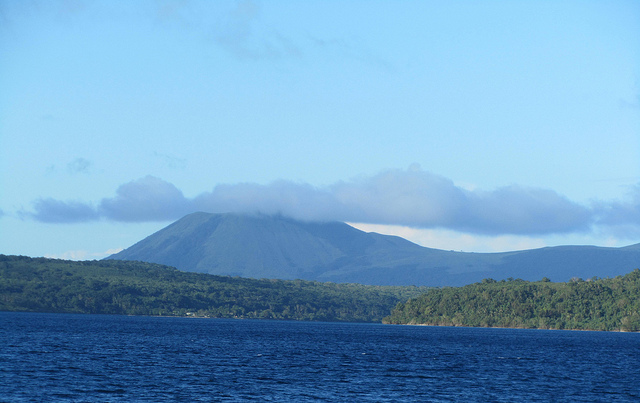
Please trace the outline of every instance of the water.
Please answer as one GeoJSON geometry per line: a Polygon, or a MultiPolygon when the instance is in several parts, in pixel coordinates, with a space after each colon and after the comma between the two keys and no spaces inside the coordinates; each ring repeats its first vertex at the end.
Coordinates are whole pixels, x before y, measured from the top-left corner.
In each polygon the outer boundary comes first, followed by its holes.
{"type": "Polygon", "coordinates": [[[0,312],[0,402],[48,401],[69,402],[251,401],[446,402],[511,402],[516,401],[627,402],[640,400],[640,334],[619,333],[397,326],[384,325],[111,316],[13,313],[0,312]]]}

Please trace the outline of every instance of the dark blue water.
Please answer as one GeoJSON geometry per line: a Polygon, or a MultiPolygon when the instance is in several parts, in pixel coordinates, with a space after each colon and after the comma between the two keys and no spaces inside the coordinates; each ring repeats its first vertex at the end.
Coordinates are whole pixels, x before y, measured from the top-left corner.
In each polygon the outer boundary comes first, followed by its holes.
{"type": "Polygon", "coordinates": [[[76,401],[80,402],[185,401],[361,401],[388,402],[432,401],[500,402],[529,401],[627,402],[640,400],[640,334],[619,333],[397,326],[382,325],[110,316],[8,313],[0,311],[0,401],[13,402],[76,401]]]}

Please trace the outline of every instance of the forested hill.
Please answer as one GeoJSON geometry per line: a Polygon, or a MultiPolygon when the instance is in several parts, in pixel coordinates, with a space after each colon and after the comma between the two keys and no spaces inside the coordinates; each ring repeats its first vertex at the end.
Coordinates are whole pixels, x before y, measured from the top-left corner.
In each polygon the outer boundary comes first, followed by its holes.
{"type": "Polygon", "coordinates": [[[427,289],[417,287],[367,286],[355,284],[340,284],[293,280],[258,280],[178,271],[174,268],[150,263],[126,261],[73,261],[0,255],[0,311],[62,312],[67,313],[190,316],[229,318],[255,318],[297,320],[377,322],[390,313],[397,303],[418,295],[427,289]]]}
{"type": "Polygon", "coordinates": [[[451,326],[533,328],[550,329],[564,329],[640,331],[640,270],[637,269],[627,275],[609,279],[577,280],[566,283],[553,283],[549,281],[531,282],[521,280],[499,281],[487,279],[482,282],[456,288],[431,289],[425,294],[398,305],[390,316],[384,319],[383,323],[402,324],[417,324],[451,326]]]}

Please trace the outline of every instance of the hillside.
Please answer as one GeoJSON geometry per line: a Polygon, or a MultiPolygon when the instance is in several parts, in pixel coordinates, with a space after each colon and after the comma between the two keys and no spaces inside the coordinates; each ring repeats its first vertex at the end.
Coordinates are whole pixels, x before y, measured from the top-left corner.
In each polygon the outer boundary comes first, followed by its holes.
{"type": "Polygon", "coordinates": [[[610,248],[587,246],[565,246],[501,253],[471,253],[448,251],[422,247],[399,237],[363,232],[344,223],[335,222],[323,223],[301,222],[279,216],[195,213],[190,214],[107,259],[134,260],[168,265],[187,271],[252,278],[297,279],[379,285],[458,286],[474,283],[486,278],[502,279],[517,278],[532,281],[547,277],[555,281],[568,281],[572,278],[612,277],[626,273],[640,266],[640,247],[610,248]]]}
{"type": "Polygon", "coordinates": [[[637,269],[627,275],[609,279],[595,279],[590,281],[576,280],[566,283],[553,283],[548,281],[530,282],[515,280],[498,282],[488,279],[482,282],[457,288],[432,289],[425,294],[398,305],[390,316],[384,319],[383,323],[400,324],[417,324],[447,326],[502,327],[556,329],[606,330],[640,331],[640,270],[637,269]]]}
{"type": "Polygon", "coordinates": [[[416,287],[387,287],[323,283],[303,281],[257,280],[181,272],[173,268],[156,264],[124,261],[88,261],[80,262],[50,259],[0,255],[0,310],[10,311],[177,316],[187,315],[224,318],[249,318],[299,320],[367,322],[379,322],[400,301],[404,301],[425,291],[416,287]]]}

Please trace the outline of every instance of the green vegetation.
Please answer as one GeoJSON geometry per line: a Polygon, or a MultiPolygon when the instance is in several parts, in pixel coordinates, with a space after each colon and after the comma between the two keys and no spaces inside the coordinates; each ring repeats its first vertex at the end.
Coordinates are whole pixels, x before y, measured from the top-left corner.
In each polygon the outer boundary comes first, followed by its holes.
{"type": "Polygon", "coordinates": [[[410,287],[373,286],[313,282],[309,281],[259,280],[182,272],[170,267],[149,263],[113,260],[80,262],[50,259],[0,255],[0,310],[13,311],[143,315],[190,316],[225,318],[247,318],[328,321],[380,322],[397,303],[425,292],[426,288],[410,287]]]}
{"type": "Polygon", "coordinates": [[[451,326],[563,329],[640,331],[640,270],[637,269],[627,275],[609,279],[592,279],[588,281],[577,279],[567,283],[553,283],[545,278],[538,282],[527,282],[523,280],[496,281],[491,279],[486,279],[481,282],[458,288],[431,289],[425,294],[403,303],[399,303],[390,316],[383,319],[383,323],[400,324],[417,324],[451,326]]]}

